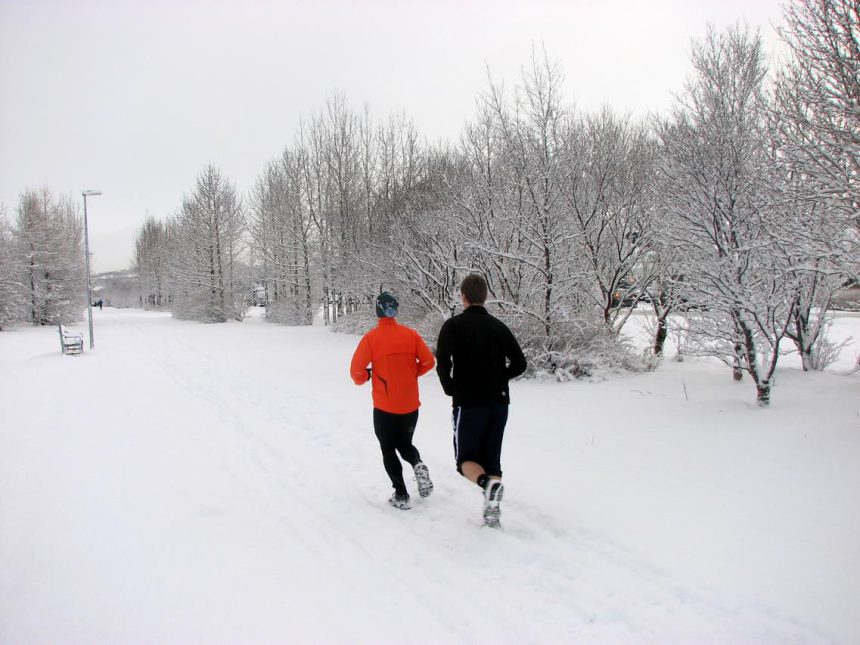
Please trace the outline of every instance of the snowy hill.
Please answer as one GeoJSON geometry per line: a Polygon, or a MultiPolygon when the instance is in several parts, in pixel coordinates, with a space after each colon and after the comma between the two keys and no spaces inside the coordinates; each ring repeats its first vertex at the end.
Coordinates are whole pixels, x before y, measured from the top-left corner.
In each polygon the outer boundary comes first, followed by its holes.
{"type": "MultiPolygon", "coordinates": [[[[597,383],[515,383],[503,461],[506,486],[501,532],[480,527],[480,491],[453,471],[449,404],[432,372],[420,380],[423,404],[415,438],[436,485],[434,494],[402,512],[385,504],[390,491],[371,426],[370,392],[351,383],[347,365],[359,338],[319,328],[288,328],[255,320],[211,326],[177,321],[164,314],[108,308],[95,314],[96,349],[79,357],[61,357],[55,328],[26,329],[0,333],[0,643],[374,642],[643,643],[860,643],[860,467],[860,374],[845,376],[860,349],[856,340],[826,374],[803,374],[789,356],[778,374],[772,409],[757,409],[750,384],[734,384],[725,368],[707,359],[665,364],[655,372],[597,383]]],[[[860,337],[860,315],[840,317],[832,335],[860,337]]]]}

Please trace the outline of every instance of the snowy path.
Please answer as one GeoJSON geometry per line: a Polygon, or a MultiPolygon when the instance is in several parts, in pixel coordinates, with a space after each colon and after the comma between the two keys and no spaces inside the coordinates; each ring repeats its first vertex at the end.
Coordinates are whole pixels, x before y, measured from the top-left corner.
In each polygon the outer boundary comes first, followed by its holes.
{"type": "Polygon", "coordinates": [[[96,350],[78,358],[59,356],[55,330],[27,329],[0,336],[0,643],[301,642],[627,642],[666,643],[859,642],[860,626],[853,604],[860,593],[860,491],[857,381],[838,376],[786,373],[772,411],[750,407],[751,392],[725,386],[723,373],[703,364],[666,365],[657,373],[601,384],[515,384],[505,459],[507,489],[501,533],[480,528],[480,491],[453,472],[447,402],[432,374],[421,380],[423,405],[416,440],[437,486],[434,494],[405,513],[387,507],[388,486],[370,425],[370,393],[350,382],[346,368],[357,339],[318,328],[292,329],[250,320],[242,324],[199,325],[148,312],[107,310],[96,314],[96,350]],[[809,392],[815,406],[791,401],[788,392],[809,392]]]}

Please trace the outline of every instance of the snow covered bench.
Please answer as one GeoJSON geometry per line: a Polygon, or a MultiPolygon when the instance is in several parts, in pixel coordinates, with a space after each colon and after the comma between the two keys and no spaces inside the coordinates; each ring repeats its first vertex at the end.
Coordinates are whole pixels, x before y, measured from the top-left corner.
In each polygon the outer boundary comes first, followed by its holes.
{"type": "Polygon", "coordinates": [[[63,324],[58,324],[62,353],[67,354],[76,355],[82,353],[83,349],[83,337],[81,334],[67,330],[63,324]]]}

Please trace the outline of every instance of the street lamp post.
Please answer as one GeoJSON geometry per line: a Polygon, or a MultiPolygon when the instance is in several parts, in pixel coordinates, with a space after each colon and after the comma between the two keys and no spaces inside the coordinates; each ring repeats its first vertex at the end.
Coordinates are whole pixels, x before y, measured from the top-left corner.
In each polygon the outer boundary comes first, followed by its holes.
{"type": "Polygon", "coordinates": [[[89,329],[89,346],[92,350],[94,346],[92,307],[92,292],[90,268],[88,236],[87,209],[87,197],[101,195],[102,193],[96,190],[84,190],[82,194],[84,202],[84,222],[85,244],[85,260],[87,284],[88,325],[89,329]]]}

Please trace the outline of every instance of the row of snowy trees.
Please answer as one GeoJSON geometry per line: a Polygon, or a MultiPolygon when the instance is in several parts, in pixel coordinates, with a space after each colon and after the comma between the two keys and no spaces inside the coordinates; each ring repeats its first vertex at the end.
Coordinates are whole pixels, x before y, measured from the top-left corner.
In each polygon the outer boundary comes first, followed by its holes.
{"type": "Polygon", "coordinates": [[[860,149],[860,73],[858,4],[847,0],[807,0],[788,7],[784,35],[793,57],[777,75],[771,91],[765,91],[766,70],[760,40],[739,29],[713,34],[693,48],[695,76],[668,119],[657,127],[658,149],[656,180],[663,258],[671,259],[669,278],[681,276],[709,306],[693,330],[702,340],[700,346],[732,361],[737,379],[744,371],[752,377],[760,403],[767,403],[782,340],[788,338],[797,346],[805,369],[822,368],[834,349],[826,339],[827,312],[834,293],[858,272],[858,213],[857,174],[860,149]]]}
{"type": "Polygon", "coordinates": [[[392,116],[385,125],[374,125],[367,110],[359,115],[349,110],[343,97],[334,96],[323,111],[301,124],[294,144],[264,169],[251,194],[249,214],[251,241],[261,267],[261,278],[267,290],[273,320],[309,325],[318,306],[315,287],[321,291],[325,323],[336,322],[339,316],[366,301],[384,279],[388,261],[379,262],[379,256],[393,256],[393,237],[423,185],[427,185],[432,153],[421,143],[416,128],[403,116],[392,116]]]}
{"type": "Polygon", "coordinates": [[[299,127],[294,141],[261,172],[245,204],[215,168],[207,168],[175,217],[165,223],[148,220],[137,239],[137,262],[144,298],[150,306],[169,306],[177,315],[205,320],[240,317],[253,280],[265,286],[271,320],[308,325],[320,309],[326,323],[338,323],[345,313],[366,313],[380,286],[397,292],[406,316],[430,338],[459,303],[458,282],[474,270],[488,277],[492,302],[520,337],[534,369],[568,378],[611,365],[634,366],[619,331],[632,310],[618,303],[650,299],[657,315],[652,353],[659,357],[671,326],[682,326],[690,350],[719,356],[732,366],[737,378],[749,373],[760,401],[766,405],[782,343],[793,340],[808,370],[823,367],[833,349],[826,340],[827,311],[834,292],[857,274],[858,232],[857,162],[860,106],[857,5],[849,0],[801,0],[787,8],[784,34],[792,59],[769,77],[759,37],[739,27],[714,32],[692,49],[694,75],[669,114],[639,123],[605,109],[595,114],[581,114],[565,103],[558,66],[536,54],[517,85],[509,90],[494,82],[479,99],[477,112],[456,146],[427,145],[404,114],[375,124],[368,110],[356,112],[338,95],[299,127]]]}
{"type": "Polygon", "coordinates": [[[63,323],[77,320],[86,305],[83,239],[83,225],[76,206],[68,197],[55,198],[47,188],[37,191],[26,191],[21,195],[14,224],[9,222],[5,213],[0,209],[0,329],[23,322],[39,325],[63,323]]]}
{"type": "Polygon", "coordinates": [[[194,191],[184,198],[178,214],[166,223],[149,218],[143,224],[136,239],[134,260],[138,276],[141,302],[148,308],[170,308],[177,317],[208,322],[222,322],[228,319],[241,319],[248,302],[248,268],[243,261],[245,222],[241,199],[234,186],[227,181],[216,168],[209,166],[199,175],[194,191]]]}

